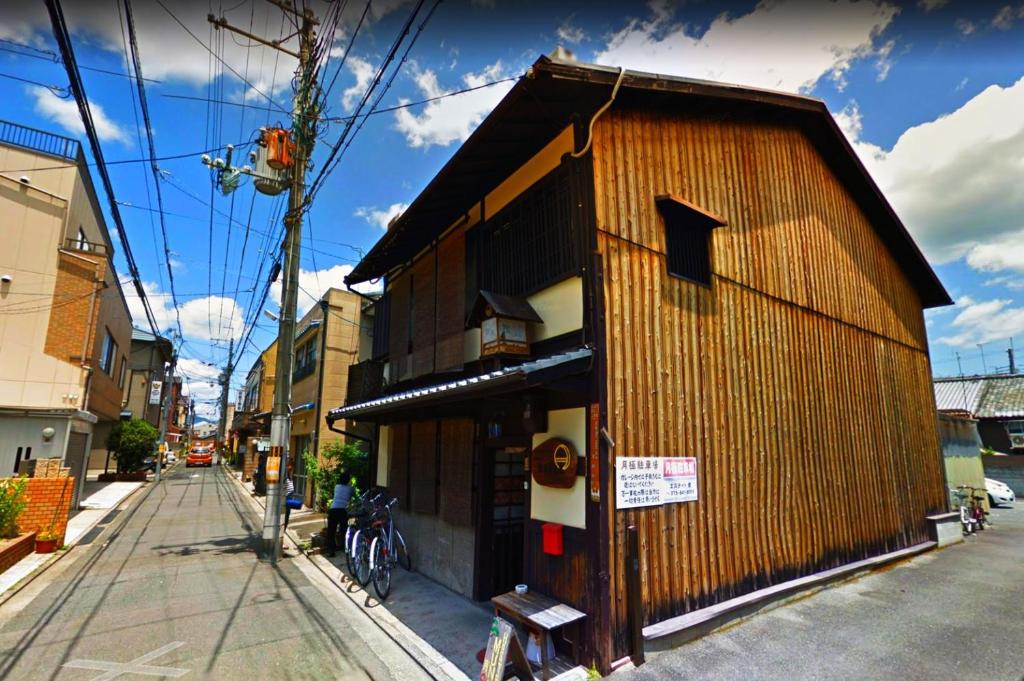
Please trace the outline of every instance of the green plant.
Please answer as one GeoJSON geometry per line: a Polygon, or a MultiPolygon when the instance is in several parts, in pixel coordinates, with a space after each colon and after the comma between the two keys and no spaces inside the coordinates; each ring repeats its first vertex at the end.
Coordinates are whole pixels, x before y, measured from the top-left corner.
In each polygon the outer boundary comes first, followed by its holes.
{"type": "Polygon", "coordinates": [[[37,540],[46,541],[54,541],[59,539],[60,536],[52,523],[45,528],[41,530],[37,533],[37,540]]]}
{"type": "Polygon", "coordinates": [[[366,484],[368,477],[368,457],[360,445],[336,440],[322,444],[320,461],[308,451],[303,454],[307,479],[313,484],[315,492],[315,509],[321,512],[326,512],[328,506],[333,498],[335,486],[342,481],[343,475],[347,476],[346,482],[353,485],[355,495],[359,494],[360,484],[366,484]]]}
{"type": "Polygon", "coordinates": [[[129,473],[138,470],[142,467],[145,458],[153,454],[159,437],[159,431],[149,423],[141,419],[134,418],[126,421],[119,421],[110,432],[107,439],[107,447],[113,454],[117,462],[117,469],[119,473],[129,473]]]}
{"type": "Polygon", "coordinates": [[[24,493],[27,486],[27,477],[0,480],[0,538],[9,538],[16,537],[19,533],[17,523],[18,518],[28,504],[24,497],[24,493]]]}
{"type": "Polygon", "coordinates": [[[983,456],[992,456],[996,454],[995,450],[989,447],[982,447],[980,450],[980,454],[983,456]]]}

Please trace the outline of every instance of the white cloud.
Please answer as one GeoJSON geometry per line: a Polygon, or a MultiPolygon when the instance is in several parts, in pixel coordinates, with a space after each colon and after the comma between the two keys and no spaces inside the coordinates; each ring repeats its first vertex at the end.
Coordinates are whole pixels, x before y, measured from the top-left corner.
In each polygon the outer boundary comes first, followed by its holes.
{"type": "MultiPolygon", "coordinates": [[[[76,101],[72,98],[62,99],[43,87],[30,87],[26,90],[36,101],[34,107],[37,114],[56,123],[67,132],[79,138],[85,137],[85,130],[76,101]]],[[[90,109],[97,134],[101,141],[115,141],[125,145],[131,145],[130,138],[124,129],[107,116],[103,108],[94,102],[90,102],[90,109]]]]}
{"type": "MultiPolygon", "coordinates": [[[[209,296],[181,302],[178,308],[183,333],[186,339],[202,341],[226,341],[231,337],[239,340],[244,329],[243,308],[232,298],[220,296],[209,296]]],[[[143,288],[149,301],[156,322],[163,335],[168,335],[172,329],[177,332],[177,323],[172,298],[165,292],[161,291],[156,283],[143,281],[143,288]]],[[[139,328],[148,329],[148,323],[144,308],[129,280],[121,283],[134,324],[139,328]]]]}
{"type": "MultiPolygon", "coordinates": [[[[210,52],[193,38],[156,2],[136,2],[133,8],[143,74],[148,78],[180,81],[203,86],[221,71],[229,83],[240,84],[240,78],[217,63],[211,72],[210,52]]],[[[233,39],[223,30],[214,33],[214,49],[235,72],[244,76],[266,94],[274,96],[289,90],[298,61],[292,57],[265,47],[249,47],[249,41],[236,35],[233,39]]],[[[123,47],[121,25],[112,4],[77,0],[64,2],[64,12],[73,36],[112,53],[123,63],[123,47]]],[[[0,2],[0,37],[43,46],[52,41],[52,30],[45,7],[40,2],[0,2]]],[[[282,23],[282,11],[269,2],[235,3],[224,15],[228,23],[248,29],[252,24],[254,33],[276,40],[294,31],[289,22],[282,23]]],[[[211,10],[208,2],[201,0],[175,0],[164,3],[181,23],[204,43],[209,44],[210,26],[206,16],[211,10]]],[[[367,21],[375,22],[406,4],[411,0],[373,0],[367,21]]],[[[346,33],[360,19],[365,3],[348,3],[339,26],[339,33],[346,33]]],[[[267,99],[250,88],[245,96],[266,105],[267,99]]],[[[292,51],[298,51],[298,37],[292,37],[281,44],[292,51]]],[[[316,8],[322,19],[328,5],[322,2],[316,8]]],[[[290,109],[289,103],[282,98],[280,104],[290,109]]]]}
{"type": "Polygon", "coordinates": [[[991,21],[992,26],[1000,30],[1006,31],[1011,29],[1017,19],[1024,18],[1024,3],[1015,8],[1010,5],[1006,5],[1000,8],[991,21]]]}
{"type": "Polygon", "coordinates": [[[976,301],[967,295],[956,301],[957,316],[949,323],[955,333],[936,339],[940,343],[955,347],[965,347],[1004,339],[1024,333],[1024,308],[1012,307],[1012,301],[1008,299],[996,299],[985,301],[976,301]]]}
{"type": "MultiPolygon", "coordinates": [[[[425,105],[419,114],[414,114],[408,109],[401,109],[395,112],[395,127],[405,135],[407,143],[412,147],[447,146],[453,142],[465,140],[483,119],[505,95],[512,86],[510,81],[459,95],[438,100],[425,105]]],[[[440,86],[436,73],[431,70],[416,70],[415,82],[424,98],[438,97],[452,90],[479,86],[508,76],[503,64],[499,61],[476,73],[463,74],[460,88],[445,89],[440,86]]],[[[399,103],[408,103],[410,99],[402,98],[399,103]]]]}
{"type": "Polygon", "coordinates": [[[1024,278],[1007,275],[1004,275],[992,278],[984,282],[984,286],[1002,286],[1012,290],[1020,290],[1024,289],[1024,278]]]}
{"type": "Polygon", "coordinates": [[[346,111],[351,111],[358,100],[361,99],[376,72],[376,68],[367,61],[354,55],[350,55],[346,62],[345,66],[355,77],[355,83],[343,91],[341,98],[342,105],[346,111]]]}
{"type": "Polygon", "coordinates": [[[918,0],[917,5],[927,13],[943,7],[949,3],[949,0],[918,0]]]}
{"type": "Polygon", "coordinates": [[[977,30],[977,25],[973,22],[959,17],[954,23],[955,28],[959,31],[962,36],[966,37],[974,34],[977,30]]]}
{"type": "MultiPolygon", "coordinates": [[[[1019,232],[1004,234],[972,247],[966,256],[967,263],[976,270],[987,272],[995,272],[1009,270],[1024,273],[1024,230],[1019,232]]],[[[1024,215],[1019,219],[1024,224],[1024,215]]]]}
{"type": "Polygon", "coordinates": [[[557,37],[563,42],[571,44],[578,44],[587,38],[587,35],[583,29],[577,26],[572,25],[572,17],[570,16],[560,25],[556,31],[557,37]]]}
{"type": "Polygon", "coordinates": [[[886,79],[892,67],[893,63],[891,57],[891,53],[896,44],[895,40],[889,40],[880,47],[877,52],[877,57],[875,65],[877,73],[877,81],[881,82],[886,79]]]}
{"type": "MultiPolygon", "coordinates": [[[[352,271],[353,266],[347,265],[338,265],[320,270],[310,270],[300,269],[299,278],[300,289],[297,296],[297,317],[300,318],[331,288],[347,290],[343,279],[352,271]]],[[[270,295],[276,304],[280,307],[282,282],[280,276],[277,281],[271,286],[270,295]]],[[[354,286],[355,290],[367,294],[380,291],[377,284],[364,283],[354,286]]]]}
{"type": "Polygon", "coordinates": [[[809,92],[823,76],[830,76],[841,89],[847,71],[855,60],[877,54],[876,39],[890,24],[900,9],[886,3],[845,1],[808,3],[795,0],[762,0],[751,13],[733,17],[726,13],[720,14],[700,37],[689,26],[673,21],[672,9],[666,4],[653,1],[649,6],[651,17],[646,20],[633,19],[622,29],[612,35],[605,49],[595,55],[596,62],[645,71],[693,77],[795,92],[809,92]]]}
{"type": "Polygon", "coordinates": [[[367,222],[380,228],[386,230],[392,219],[402,213],[408,208],[408,204],[402,203],[395,203],[383,210],[379,210],[375,207],[359,207],[353,215],[364,218],[367,222]]]}
{"type": "Polygon", "coordinates": [[[1024,254],[1012,246],[1013,235],[1024,232],[1024,192],[1019,191],[1024,174],[1024,107],[1024,77],[1009,87],[991,85],[956,110],[904,131],[890,151],[860,140],[859,111],[854,103],[835,116],[871,173],[926,254],[934,263],[944,263],[971,254],[970,265],[988,271],[1011,268],[1023,272],[1024,254]]]}

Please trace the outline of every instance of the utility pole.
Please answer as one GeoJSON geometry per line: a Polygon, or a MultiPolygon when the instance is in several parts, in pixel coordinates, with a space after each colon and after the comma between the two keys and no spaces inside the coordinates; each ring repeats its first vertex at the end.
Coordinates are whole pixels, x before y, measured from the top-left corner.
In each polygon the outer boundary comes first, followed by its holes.
{"type": "Polygon", "coordinates": [[[215,28],[228,30],[297,58],[299,63],[296,73],[297,87],[293,104],[292,137],[294,144],[294,157],[289,195],[289,206],[284,221],[286,231],[283,246],[283,276],[277,351],[275,386],[271,426],[271,447],[267,462],[265,515],[262,538],[263,556],[275,564],[280,557],[284,498],[281,476],[287,475],[288,450],[290,436],[291,396],[302,220],[302,213],[305,202],[305,171],[315,140],[315,129],[318,112],[314,111],[314,66],[312,58],[315,41],[315,26],[319,23],[309,8],[299,9],[285,0],[267,0],[300,20],[298,53],[284,48],[279,41],[270,41],[230,25],[224,18],[207,17],[215,28]]]}
{"type": "MultiPolygon", "coordinates": [[[[234,340],[232,337],[229,342],[229,350],[227,362],[224,372],[221,377],[222,389],[220,409],[219,428],[219,435],[222,440],[222,444],[226,444],[227,438],[227,408],[229,400],[229,393],[231,377],[233,372],[233,346],[234,340]]],[[[221,461],[218,463],[223,463],[223,450],[221,453],[221,461]]]]}
{"type": "Polygon", "coordinates": [[[985,360],[984,347],[985,343],[978,343],[977,346],[980,350],[981,354],[981,358],[983,366],[983,374],[987,374],[987,365],[985,360]]]}
{"type": "MultiPolygon", "coordinates": [[[[173,390],[172,384],[176,362],[176,354],[172,354],[170,362],[165,363],[165,367],[163,379],[163,385],[166,392],[162,403],[160,415],[160,442],[159,447],[166,447],[166,443],[170,403],[173,390]]],[[[158,451],[157,456],[157,462],[154,479],[156,483],[160,483],[162,472],[163,461],[166,451],[158,451]]]]}

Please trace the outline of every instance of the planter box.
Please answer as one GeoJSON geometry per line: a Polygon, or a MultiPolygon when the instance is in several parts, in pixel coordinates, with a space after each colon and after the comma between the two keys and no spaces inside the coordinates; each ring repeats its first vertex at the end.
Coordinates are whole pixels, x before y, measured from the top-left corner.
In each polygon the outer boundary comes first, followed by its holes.
{"type": "Polygon", "coordinates": [[[0,540],[0,573],[5,571],[23,558],[31,554],[35,547],[36,532],[24,533],[13,539],[5,540],[0,540]]]}
{"type": "Polygon", "coordinates": [[[143,470],[130,473],[107,473],[99,474],[97,478],[98,482],[147,482],[147,472],[143,470]]]}

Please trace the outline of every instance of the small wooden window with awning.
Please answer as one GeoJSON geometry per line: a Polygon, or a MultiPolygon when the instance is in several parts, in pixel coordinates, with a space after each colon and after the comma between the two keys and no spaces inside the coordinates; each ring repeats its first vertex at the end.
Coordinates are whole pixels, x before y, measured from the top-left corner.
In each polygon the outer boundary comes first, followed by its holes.
{"type": "Polygon", "coordinates": [[[665,222],[665,242],[667,271],[670,275],[708,286],[711,282],[710,241],[711,230],[726,225],[726,220],[675,195],[663,194],[655,197],[656,205],[665,222]]]}

